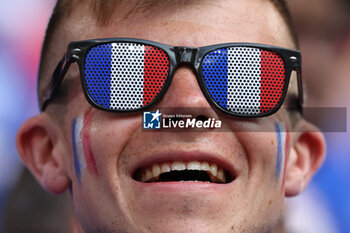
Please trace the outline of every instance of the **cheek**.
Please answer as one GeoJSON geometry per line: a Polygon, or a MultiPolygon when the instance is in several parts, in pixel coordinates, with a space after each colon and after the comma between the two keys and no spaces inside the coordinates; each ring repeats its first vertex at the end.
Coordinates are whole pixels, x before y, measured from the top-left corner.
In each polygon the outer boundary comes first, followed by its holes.
{"type": "Polygon", "coordinates": [[[89,110],[81,117],[73,119],[72,126],[72,138],[74,161],[74,166],[76,175],[79,182],[81,182],[81,177],[84,173],[86,169],[93,175],[97,175],[99,174],[94,155],[91,148],[91,141],[90,136],[92,124],[92,114],[89,110]]]}
{"type": "MultiPolygon", "coordinates": [[[[107,179],[112,179],[112,176],[119,175],[119,171],[115,170],[120,163],[121,155],[125,149],[130,147],[135,148],[139,147],[141,145],[135,143],[135,136],[140,134],[142,125],[141,116],[138,114],[107,114],[101,111],[96,111],[94,115],[93,124],[89,140],[85,141],[90,141],[93,154],[91,158],[95,157],[98,168],[99,176],[104,177],[110,177],[107,179]]],[[[124,168],[126,165],[125,161],[122,164],[124,168]]],[[[131,157],[127,157],[126,160],[129,161],[131,157]]]]}
{"type": "MultiPolygon", "coordinates": [[[[249,173],[257,174],[262,179],[269,180],[269,183],[272,182],[283,188],[286,170],[286,163],[288,159],[289,139],[289,133],[286,124],[272,119],[252,124],[245,124],[244,126],[248,133],[237,134],[242,145],[247,155],[247,161],[250,165],[249,173]]],[[[243,129],[243,123],[241,127],[239,130],[243,129]]]]}

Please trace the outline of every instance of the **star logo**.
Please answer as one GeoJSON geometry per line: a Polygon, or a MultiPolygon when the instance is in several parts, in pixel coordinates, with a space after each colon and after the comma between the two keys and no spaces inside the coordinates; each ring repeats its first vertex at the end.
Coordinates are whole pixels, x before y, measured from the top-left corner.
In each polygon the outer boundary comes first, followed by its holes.
{"type": "Polygon", "coordinates": [[[159,120],[159,116],[161,116],[161,113],[159,113],[159,108],[155,113],[151,113],[151,114],[153,117],[151,121],[152,122],[157,119],[158,122],[159,120]]]}

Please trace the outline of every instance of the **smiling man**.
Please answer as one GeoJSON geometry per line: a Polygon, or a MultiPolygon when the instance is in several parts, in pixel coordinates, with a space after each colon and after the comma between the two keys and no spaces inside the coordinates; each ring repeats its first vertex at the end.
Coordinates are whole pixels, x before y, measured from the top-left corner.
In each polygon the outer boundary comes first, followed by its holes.
{"type": "Polygon", "coordinates": [[[144,232],[270,232],[282,217],[284,197],[300,194],[324,159],[324,139],[315,127],[303,119],[300,113],[291,113],[280,106],[299,96],[297,102],[302,103],[301,72],[301,60],[284,1],[254,0],[220,0],[216,1],[196,0],[154,1],[150,0],[68,1],[60,0],[57,4],[49,25],[43,48],[39,74],[38,93],[42,113],[26,121],[18,132],[17,146],[23,160],[43,187],[51,193],[59,194],[68,191],[84,233],[144,232]],[[176,114],[176,109],[186,109],[186,113],[201,121],[214,118],[221,121],[221,129],[202,129],[198,131],[179,130],[175,132],[143,130],[142,112],[166,108],[165,113],[176,114]]]}

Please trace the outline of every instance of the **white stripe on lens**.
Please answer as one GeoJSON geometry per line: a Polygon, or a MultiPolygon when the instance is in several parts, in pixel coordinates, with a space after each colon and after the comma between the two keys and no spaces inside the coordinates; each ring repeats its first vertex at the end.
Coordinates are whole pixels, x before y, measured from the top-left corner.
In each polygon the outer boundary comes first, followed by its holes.
{"type": "Polygon", "coordinates": [[[260,103],[261,81],[261,54],[260,49],[244,47],[232,47],[228,49],[228,69],[227,106],[228,110],[232,111],[239,114],[260,114],[260,103]]]}
{"type": "Polygon", "coordinates": [[[112,43],[111,60],[111,77],[110,100],[110,106],[112,109],[127,110],[139,108],[143,106],[143,93],[144,71],[144,45],[128,43],[112,43]]]}

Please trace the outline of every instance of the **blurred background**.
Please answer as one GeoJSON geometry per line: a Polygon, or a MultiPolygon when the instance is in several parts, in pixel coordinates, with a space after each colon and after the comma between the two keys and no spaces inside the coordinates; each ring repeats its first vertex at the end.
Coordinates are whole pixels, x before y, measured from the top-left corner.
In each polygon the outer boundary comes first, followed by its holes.
{"type": "Polygon", "coordinates": [[[21,124],[30,117],[38,113],[38,107],[36,95],[36,78],[40,55],[40,50],[48,19],[55,4],[55,0],[0,0],[0,118],[0,233],[63,233],[74,232],[72,211],[66,196],[57,197],[46,193],[36,182],[28,171],[24,169],[15,148],[15,140],[16,132],[21,124]]]}
{"type": "MultiPolygon", "coordinates": [[[[47,194],[40,188],[27,171],[23,167],[15,148],[15,135],[23,121],[38,113],[38,108],[36,96],[36,80],[41,46],[47,22],[55,2],[54,0],[0,0],[0,165],[0,233],[52,233],[65,233],[74,231],[71,208],[68,204],[67,197],[58,197],[47,194]]],[[[306,83],[308,94],[306,106],[311,107],[350,107],[350,0],[288,0],[300,38],[300,46],[303,56],[303,76],[306,83]]],[[[327,143],[327,157],[325,163],[305,192],[301,195],[287,200],[284,222],[278,232],[301,233],[350,233],[350,158],[349,127],[345,132],[325,132],[327,143]]],[[[319,119],[327,124],[330,119],[319,119]]]]}

